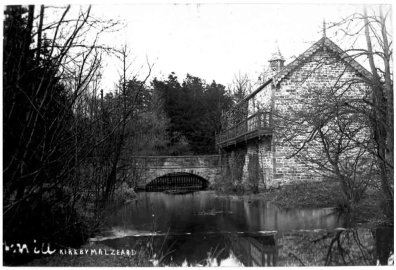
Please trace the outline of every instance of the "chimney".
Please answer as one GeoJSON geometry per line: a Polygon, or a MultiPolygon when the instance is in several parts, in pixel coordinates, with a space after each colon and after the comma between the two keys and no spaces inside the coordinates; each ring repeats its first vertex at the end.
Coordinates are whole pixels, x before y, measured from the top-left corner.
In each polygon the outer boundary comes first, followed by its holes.
{"type": "Polygon", "coordinates": [[[269,61],[270,65],[270,72],[272,75],[273,76],[277,74],[284,66],[284,64],[285,60],[280,51],[277,40],[276,40],[274,44],[274,46],[272,50],[273,52],[269,61]]]}
{"type": "Polygon", "coordinates": [[[270,61],[269,59],[270,67],[271,71],[275,73],[275,74],[279,72],[284,66],[285,59],[283,57],[278,48],[278,52],[272,54],[270,61]]]}

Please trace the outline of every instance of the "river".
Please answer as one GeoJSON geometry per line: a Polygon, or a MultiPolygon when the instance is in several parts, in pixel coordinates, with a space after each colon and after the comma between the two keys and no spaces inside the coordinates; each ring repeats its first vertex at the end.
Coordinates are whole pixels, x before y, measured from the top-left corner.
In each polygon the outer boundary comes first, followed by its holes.
{"type": "Polygon", "coordinates": [[[139,192],[137,200],[125,206],[108,219],[107,229],[90,241],[100,241],[115,249],[132,249],[136,250],[149,247],[152,251],[154,265],[173,266],[276,266],[321,265],[372,265],[387,260],[377,247],[384,244],[375,240],[384,233],[368,228],[357,228],[348,217],[340,215],[330,208],[318,209],[301,209],[281,210],[267,202],[238,199],[234,197],[218,196],[215,191],[197,191],[189,194],[175,195],[159,192],[139,192]]]}

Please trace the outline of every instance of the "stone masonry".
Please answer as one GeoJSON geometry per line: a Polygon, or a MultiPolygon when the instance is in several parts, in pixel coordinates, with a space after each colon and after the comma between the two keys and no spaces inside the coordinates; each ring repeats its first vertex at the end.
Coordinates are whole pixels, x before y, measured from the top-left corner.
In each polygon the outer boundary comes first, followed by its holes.
{"type": "MultiPolygon", "coordinates": [[[[295,60],[286,66],[283,66],[283,61],[279,52],[279,59],[274,59],[270,61],[278,61],[277,69],[271,78],[239,104],[235,107],[242,107],[243,102],[248,104],[247,118],[261,110],[272,112],[273,133],[268,136],[261,136],[245,142],[240,145],[226,145],[220,148],[224,157],[232,167],[234,171],[240,169],[241,179],[234,178],[239,172],[224,175],[226,181],[231,181],[235,184],[242,183],[245,187],[256,188],[267,188],[291,183],[297,181],[315,181],[322,180],[324,176],[318,174],[314,166],[309,166],[296,157],[290,158],[292,151],[291,146],[304,143],[304,135],[296,136],[287,142],[279,135],[286,130],[282,130],[282,119],[288,116],[290,112],[303,109],[315,95],[315,91],[334,91],[335,87],[342,90],[345,97],[354,98],[370,97],[369,88],[366,83],[366,79],[370,78],[371,74],[346,54],[327,37],[323,37],[295,60]],[[235,156],[239,153],[238,164],[235,164],[235,156]],[[352,87],[348,84],[351,80],[355,81],[352,87]]],[[[308,155],[323,155],[313,142],[308,155]]],[[[227,126],[231,126],[234,122],[230,122],[231,113],[227,112],[224,116],[224,121],[228,121],[227,126]]],[[[362,126],[361,136],[367,136],[368,132],[362,126]]],[[[303,123],[296,127],[303,131],[303,123]]]]}
{"type": "Polygon", "coordinates": [[[152,181],[159,177],[172,173],[189,173],[204,178],[211,185],[220,179],[222,167],[220,163],[220,157],[217,155],[209,155],[207,156],[156,156],[136,157],[135,159],[137,166],[139,168],[139,174],[137,188],[143,188],[152,181]]]}

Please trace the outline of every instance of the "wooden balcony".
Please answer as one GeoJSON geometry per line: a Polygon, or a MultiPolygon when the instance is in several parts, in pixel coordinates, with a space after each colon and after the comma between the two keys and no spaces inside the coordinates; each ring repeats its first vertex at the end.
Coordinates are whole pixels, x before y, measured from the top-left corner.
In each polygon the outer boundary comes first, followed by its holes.
{"type": "Polygon", "coordinates": [[[216,135],[216,145],[221,148],[223,148],[243,142],[257,138],[266,135],[272,135],[272,116],[270,112],[257,112],[244,120],[233,126],[222,131],[216,135]]]}

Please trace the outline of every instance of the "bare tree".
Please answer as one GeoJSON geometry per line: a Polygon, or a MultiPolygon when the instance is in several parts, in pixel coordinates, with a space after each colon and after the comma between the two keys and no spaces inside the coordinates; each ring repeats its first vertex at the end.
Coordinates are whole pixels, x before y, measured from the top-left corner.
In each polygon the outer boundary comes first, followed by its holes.
{"type": "MultiPolygon", "coordinates": [[[[90,124],[95,123],[97,110],[89,111],[86,105],[88,92],[95,88],[94,84],[101,66],[102,53],[111,50],[99,44],[99,36],[104,32],[116,26],[116,22],[99,20],[92,15],[91,7],[81,8],[74,12],[70,6],[60,8],[41,6],[39,16],[34,16],[35,7],[30,5],[28,9],[21,6],[7,6],[5,13],[4,52],[4,102],[3,106],[4,124],[4,142],[6,146],[4,150],[3,184],[5,229],[10,236],[15,230],[24,231],[19,226],[25,226],[39,230],[50,238],[56,234],[63,233],[79,224],[74,207],[79,192],[83,186],[79,172],[81,163],[101,142],[93,146],[91,137],[85,136],[94,130],[90,124]],[[46,230],[46,226],[56,226],[50,222],[63,224],[64,228],[56,232],[46,230]],[[52,9],[58,12],[47,12],[52,9]],[[59,217],[51,219],[51,215],[59,217]],[[36,20],[38,27],[34,27],[36,20]]],[[[32,231],[26,230],[27,235],[32,231]]]]}
{"type": "Polygon", "coordinates": [[[372,90],[372,98],[363,100],[369,109],[365,113],[367,119],[369,119],[373,136],[372,138],[374,145],[373,155],[375,156],[379,170],[380,180],[383,197],[382,206],[386,217],[393,218],[394,184],[394,175],[393,171],[394,157],[394,133],[393,90],[393,49],[392,34],[389,30],[392,26],[392,12],[390,6],[382,5],[377,5],[370,8],[364,7],[363,12],[354,14],[337,23],[333,23],[332,27],[340,28],[343,34],[343,38],[351,40],[354,45],[346,51],[354,58],[363,58],[368,59],[370,70],[372,75],[369,82],[372,90]]]}
{"type": "MultiPolygon", "coordinates": [[[[338,27],[349,37],[353,39],[352,48],[346,51],[350,55],[342,54],[341,58],[345,61],[344,70],[335,76],[330,72],[324,72],[327,66],[333,65],[332,59],[327,57],[312,60],[310,64],[314,67],[308,76],[320,76],[326,74],[322,84],[310,86],[308,77],[301,82],[300,92],[293,96],[295,104],[290,106],[284,112],[278,112],[278,117],[282,119],[278,131],[281,138],[291,146],[294,150],[290,157],[296,157],[304,163],[327,177],[333,176],[340,181],[348,207],[354,209],[360,197],[371,180],[377,180],[381,185],[381,189],[384,196],[382,205],[385,216],[393,218],[393,96],[392,89],[393,85],[391,69],[392,61],[391,37],[387,29],[390,10],[384,15],[380,5],[376,14],[376,10],[371,10],[369,15],[366,10],[361,14],[354,14],[341,22],[333,25],[338,27]],[[369,60],[371,74],[361,69],[353,76],[348,76],[351,67],[356,67],[353,61],[365,57],[369,60]],[[367,48],[363,47],[366,42],[367,48]]],[[[335,71],[340,67],[333,66],[335,71]]]]}
{"type": "MultiPolygon", "coordinates": [[[[126,155],[124,154],[128,135],[133,128],[130,124],[132,120],[136,120],[136,115],[141,107],[142,96],[144,95],[145,85],[151,74],[152,67],[147,60],[148,71],[146,76],[142,81],[138,81],[135,74],[132,78],[128,80],[128,73],[132,63],[127,59],[131,54],[125,44],[120,51],[120,58],[122,62],[122,69],[119,87],[120,93],[115,97],[117,106],[119,112],[114,115],[119,115],[120,119],[118,121],[120,125],[116,134],[115,145],[111,159],[111,169],[106,182],[106,186],[104,196],[105,201],[109,199],[110,195],[113,193],[117,183],[117,171],[120,165],[122,157],[124,156],[124,162],[129,162],[130,152],[126,155]]],[[[133,134],[129,134],[130,137],[133,134]]]]}
{"type": "Polygon", "coordinates": [[[277,134],[282,143],[289,146],[292,150],[289,158],[294,157],[313,171],[327,178],[333,178],[341,184],[344,197],[342,204],[351,210],[355,210],[357,204],[362,197],[367,187],[371,182],[377,172],[370,156],[370,151],[373,147],[370,137],[370,127],[363,114],[350,109],[349,105],[362,107],[359,97],[353,98],[359,90],[350,83],[344,82],[342,86],[337,84],[323,85],[319,88],[306,88],[301,95],[294,95],[294,104],[287,107],[288,114],[277,114],[280,120],[277,134]]]}
{"type": "Polygon", "coordinates": [[[240,72],[236,75],[234,75],[234,78],[231,84],[228,88],[230,89],[234,102],[237,103],[243,100],[246,96],[252,92],[253,84],[252,80],[251,80],[247,74],[241,74],[241,72],[240,72]]]}

